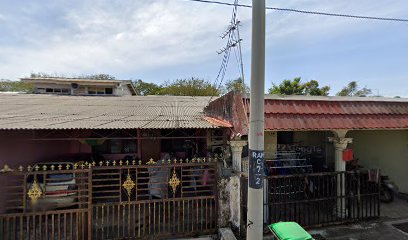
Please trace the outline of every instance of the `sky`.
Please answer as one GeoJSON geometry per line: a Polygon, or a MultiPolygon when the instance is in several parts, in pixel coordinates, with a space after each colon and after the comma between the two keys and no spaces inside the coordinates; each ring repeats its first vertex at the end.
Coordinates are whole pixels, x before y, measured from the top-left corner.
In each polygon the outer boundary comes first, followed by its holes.
{"type": "MultiPolygon", "coordinates": [[[[0,5],[0,79],[17,80],[35,71],[67,76],[103,73],[111,74],[118,79],[140,79],[158,84],[180,78],[199,77],[211,82],[216,78],[222,59],[216,52],[225,46],[226,40],[219,37],[226,29],[231,18],[232,7],[180,0],[1,0],[0,5]]],[[[335,94],[350,81],[357,81],[360,86],[371,88],[376,95],[408,97],[408,23],[339,18],[268,10],[266,20],[266,89],[286,79],[301,77],[305,81],[313,79],[331,87],[331,94],[335,94]]],[[[360,15],[400,18],[408,18],[408,1],[404,0],[266,0],[267,6],[360,15]]],[[[239,8],[237,17],[241,22],[241,36],[245,79],[248,84],[250,77],[251,9],[239,8]]],[[[238,77],[240,73],[236,59],[231,56],[224,82],[238,77]]],[[[240,4],[251,4],[251,0],[239,0],[240,4]]],[[[232,3],[234,0],[219,0],[232,3]]]]}

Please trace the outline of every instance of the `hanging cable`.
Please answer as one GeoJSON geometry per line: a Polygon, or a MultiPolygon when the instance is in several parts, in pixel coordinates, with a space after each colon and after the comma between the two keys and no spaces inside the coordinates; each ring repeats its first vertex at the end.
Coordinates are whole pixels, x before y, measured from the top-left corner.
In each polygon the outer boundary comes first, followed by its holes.
{"type": "MultiPolygon", "coordinates": [[[[219,70],[213,85],[218,93],[221,89],[221,86],[223,82],[227,69],[230,56],[230,49],[236,45],[237,44],[235,39],[234,38],[234,33],[236,20],[237,12],[237,6],[234,6],[231,17],[230,24],[227,29],[220,37],[223,39],[227,37],[227,42],[226,47],[216,53],[221,54],[223,54],[223,58],[220,69],[219,70]]],[[[214,96],[215,96],[216,92],[214,92],[214,93],[210,98],[208,102],[208,104],[210,103],[214,96]]],[[[238,4],[238,0],[235,0],[234,4],[238,4]]]]}
{"type": "MultiPolygon", "coordinates": [[[[358,19],[375,20],[383,21],[402,22],[408,22],[408,19],[400,18],[378,17],[371,16],[357,15],[348,14],[334,13],[324,12],[312,11],[304,10],[289,8],[267,7],[265,9],[279,11],[292,12],[304,14],[307,14],[318,15],[335,17],[352,18],[358,19]]],[[[203,3],[214,4],[231,6],[235,6],[235,5],[235,4],[217,1],[207,0],[184,0],[187,1],[198,2],[203,3]]],[[[236,6],[239,7],[252,8],[252,6],[250,5],[238,4],[236,6]]]]}

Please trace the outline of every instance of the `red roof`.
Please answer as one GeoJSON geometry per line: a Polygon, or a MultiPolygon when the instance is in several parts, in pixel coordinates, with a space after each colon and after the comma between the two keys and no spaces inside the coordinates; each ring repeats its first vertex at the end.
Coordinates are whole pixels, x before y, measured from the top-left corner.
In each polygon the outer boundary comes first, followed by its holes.
{"type": "Polygon", "coordinates": [[[279,97],[267,96],[265,99],[265,130],[323,130],[346,129],[408,129],[408,101],[401,99],[377,98],[356,98],[326,97],[279,97]]]}

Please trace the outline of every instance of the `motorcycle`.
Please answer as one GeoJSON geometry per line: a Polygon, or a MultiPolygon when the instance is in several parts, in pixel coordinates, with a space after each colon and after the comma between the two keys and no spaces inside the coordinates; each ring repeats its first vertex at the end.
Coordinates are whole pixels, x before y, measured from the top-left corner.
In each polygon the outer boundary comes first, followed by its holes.
{"type": "MultiPolygon", "coordinates": [[[[384,203],[390,203],[394,201],[394,196],[399,193],[397,192],[399,191],[398,187],[395,183],[391,181],[389,177],[385,175],[380,175],[380,201],[384,203]]],[[[363,166],[359,165],[358,163],[358,159],[354,159],[347,164],[347,170],[350,171],[363,169],[363,166]]]]}
{"type": "Polygon", "coordinates": [[[390,203],[394,201],[394,197],[398,192],[398,187],[395,183],[390,180],[388,176],[381,176],[380,179],[380,201],[386,203],[390,203]]]}

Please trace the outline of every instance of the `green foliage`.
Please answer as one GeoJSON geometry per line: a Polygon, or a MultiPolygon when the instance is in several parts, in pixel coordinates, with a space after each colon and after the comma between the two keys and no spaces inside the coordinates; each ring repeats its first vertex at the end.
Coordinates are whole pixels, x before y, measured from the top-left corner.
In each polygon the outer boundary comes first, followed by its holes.
{"type": "Polygon", "coordinates": [[[17,92],[32,93],[33,91],[34,90],[32,85],[28,83],[25,83],[21,81],[13,81],[2,79],[0,81],[0,92],[17,92]]]}
{"type": "Polygon", "coordinates": [[[360,88],[359,87],[356,81],[351,81],[349,84],[336,94],[338,96],[350,96],[361,97],[365,97],[372,94],[372,90],[366,87],[360,88]]]}
{"type": "Polygon", "coordinates": [[[229,93],[227,92],[235,91],[243,93],[248,93],[250,90],[250,88],[246,85],[242,79],[243,78],[238,78],[234,80],[231,80],[225,83],[224,93],[229,93]]]}
{"type": "Polygon", "coordinates": [[[319,87],[319,83],[315,80],[310,80],[310,81],[303,84],[304,90],[304,95],[317,96],[327,96],[329,95],[330,87],[328,86],[324,86],[320,88],[319,87]]]}
{"type": "Polygon", "coordinates": [[[276,86],[273,82],[272,88],[269,89],[269,94],[273,94],[292,95],[303,95],[303,92],[304,88],[301,83],[300,85],[301,78],[299,77],[298,77],[293,80],[285,79],[281,84],[277,85],[276,86]]]}
{"type": "Polygon", "coordinates": [[[62,76],[61,74],[51,74],[42,72],[38,72],[36,73],[33,72],[30,74],[30,78],[44,78],[59,77],[64,77],[66,76],[62,76]]]}
{"type": "Polygon", "coordinates": [[[98,74],[84,75],[79,78],[83,78],[88,79],[105,80],[113,80],[117,79],[113,76],[108,74],[105,74],[101,73],[103,74],[98,74]]]}
{"type": "Polygon", "coordinates": [[[147,95],[157,95],[160,93],[161,87],[162,86],[157,85],[157,84],[145,82],[139,79],[140,80],[137,80],[133,81],[133,84],[136,90],[138,95],[146,96],[147,95]]]}
{"type": "Polygon", "coordinates": [[[160,91],[157,93],[160,95],[187,96],[216,96],[220,94],[219,90],[209,82],[202,79],[197,78],[193,78],[189,79],[179,79],[169,82],[164,83],[161,87],[160,91]]]}
{"type": "Polygon", "coordinates": [[[330,88],[331,87],[327,86],[319,87],[319,83],[315,80],[312,80],[303,84],[300,77],[297,77],[292,80],[286,79],[280,84],[278,85],[273,84],[271,88],[268,91],[269,94],[292,95],[301,95],[322,96],[326,96],[329,94],[330,88]]]}

